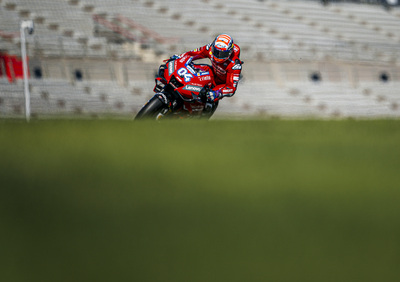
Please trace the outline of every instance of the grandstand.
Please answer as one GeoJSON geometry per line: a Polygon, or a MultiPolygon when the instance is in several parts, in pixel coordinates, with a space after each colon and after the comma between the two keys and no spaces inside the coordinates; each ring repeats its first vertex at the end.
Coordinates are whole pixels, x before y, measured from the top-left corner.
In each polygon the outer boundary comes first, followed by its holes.
{"type": "Polygon", "coordinates": [[[236,95],[221,102],[215,118],[228,116],[305,117],[337,118],[346,117],[400,117],[400,111],[400,41],[400,10],[397,1],[387,1],[385,6],[371,1],[261,0],[120,0],[111,2],[104,0],[0,0],[0,117],[24,117],[24,97],[22,82],[15,69],[10,68],[11,61],[18,65],[18,59],[21,55],[19,28],[21,20],[32,19],[35,24],[35,33],[27,37],[29,62],[32,115],[37,117],[58,116],[79,116],[98,117],[112,115],[132,117],[152,94],[154,74],[162,60],[173,54],[190,50],[210,42],[219,32],[230,33],[241,47],[244,62],[243,75],[236,95]]]}

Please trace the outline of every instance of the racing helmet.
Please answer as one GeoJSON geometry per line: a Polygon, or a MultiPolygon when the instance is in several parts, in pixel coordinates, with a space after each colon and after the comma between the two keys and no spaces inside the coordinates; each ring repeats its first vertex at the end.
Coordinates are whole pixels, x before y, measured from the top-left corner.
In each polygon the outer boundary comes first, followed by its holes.
{"type": "Polygon", "coordinates": [[[233,50],[234,43],[232,37],[227,34],[219,34],[215,39],[211,45],[211,59],[217,63],[222,63],[226,61],[230,56],[232,54],[233,50]]]}

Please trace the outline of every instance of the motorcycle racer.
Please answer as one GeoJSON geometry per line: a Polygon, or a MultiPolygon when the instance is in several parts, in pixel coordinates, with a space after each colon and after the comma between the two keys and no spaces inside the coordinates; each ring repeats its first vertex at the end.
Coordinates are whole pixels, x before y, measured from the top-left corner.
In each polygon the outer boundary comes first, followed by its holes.
{"type": "Polygon", "coordinates": [[[236,44],[234,42],[231,36],[227,34],[221,34],[216,37],[212,43],[206,45],[188,52],[184,53],[179,56],[175,55],[170,58],[172,59],[185,58],[188,56],[193,57],[193,61],[205,58],[209,58],[211,60],[215,81],[215,85],[207,94],[207,101],[209,102],[205,110],[205,114],[209,114],[210,117],[215,111],[218,105],[218,101],[225,97],[230,97],[234,95],[236,91],[240,77],[243,62],[240,59],[240,47],[236,44]]]}

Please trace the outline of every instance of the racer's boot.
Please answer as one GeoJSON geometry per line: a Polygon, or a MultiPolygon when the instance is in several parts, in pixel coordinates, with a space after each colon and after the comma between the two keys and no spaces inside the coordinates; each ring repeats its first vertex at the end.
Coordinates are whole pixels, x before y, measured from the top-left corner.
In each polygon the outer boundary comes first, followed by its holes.
{"type": "Polygon", "coordinates": [[[214,113],[216,110],[218,106],[219,101],[218,101],[214,103],[209,103],[208,101],[205,105],[205,107],[202,113],[202,118],[207,119],[211,118],[211,117],[214,113]]]}

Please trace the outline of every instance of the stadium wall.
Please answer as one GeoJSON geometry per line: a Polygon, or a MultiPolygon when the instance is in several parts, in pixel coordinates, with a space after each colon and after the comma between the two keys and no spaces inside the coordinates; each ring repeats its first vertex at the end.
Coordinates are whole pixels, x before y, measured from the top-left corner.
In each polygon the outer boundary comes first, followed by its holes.
{"type": "MultiPolygon", "coordinates": [[[[20,21],[24,19],[33,19],[36,24],[35,34],[27,38],[31,78],[30,85],[35,105],[32,112],[37,116],[52,115],[70,115],[134,114],[152,93],[154,75],[160,63],[174,53],[178,54],[209,42],[221,28],[232,34],[242,48],[242,58],[245,62],[238,92],[239,98],[229,99],[228,107],[235,107],[237,113],[245,114],[272,113],[279,116],[286,116],[289,112],[284,108],[295,107],[293,103],[299,96],[306,102],[298,106],[305,108],[288,114],[327,116],[323,109],[339,107],[335,116],[352,116],[347,110],[341,110],[343,101],[364,92],[365,100],[373,100],[369,105],[373,111],[355,112],[353,116],[399,116],[398,106],[400,102],[395,91],[400,79],[400,33],[397,27],[400,20],[399,9],[386,10],[370,5],[345,4],[338,1],[330,1],[330,5],[324,6],[318,1],[295,0],[278,1],[204,0],[192,2],[193,7],[182,0],[167,1],[163,0],[122,0],[111,6],[108,1],[100,0],[43,1],[35,0],[2,0],[0,4],[0,51],[20,57],[20,46],[18,30],[20,21]],[[316,101],[328,92],[332,94],[323,104],[316,103],[317,111],[309,107],[310,101],[316,101]],[[240,96],[258,101],[260,105],[252,105],[240,96]],[[216,16],[221,17],[220,25],[211,24],[216,16]],[[195,9],[198,13],[195,18],[189,17],[195,9]],[[268,99],[273,99],[275,103],[269,104],[268,99]],[[340,93],[348,93],[345,98],[340,93]]],[[[0,116],[21,116],[23,101],[21,81],[12,84],[0,78],[0,116]]],[[[229,113],[230,108],[224,108],[225,113],[229,113]]]]}

